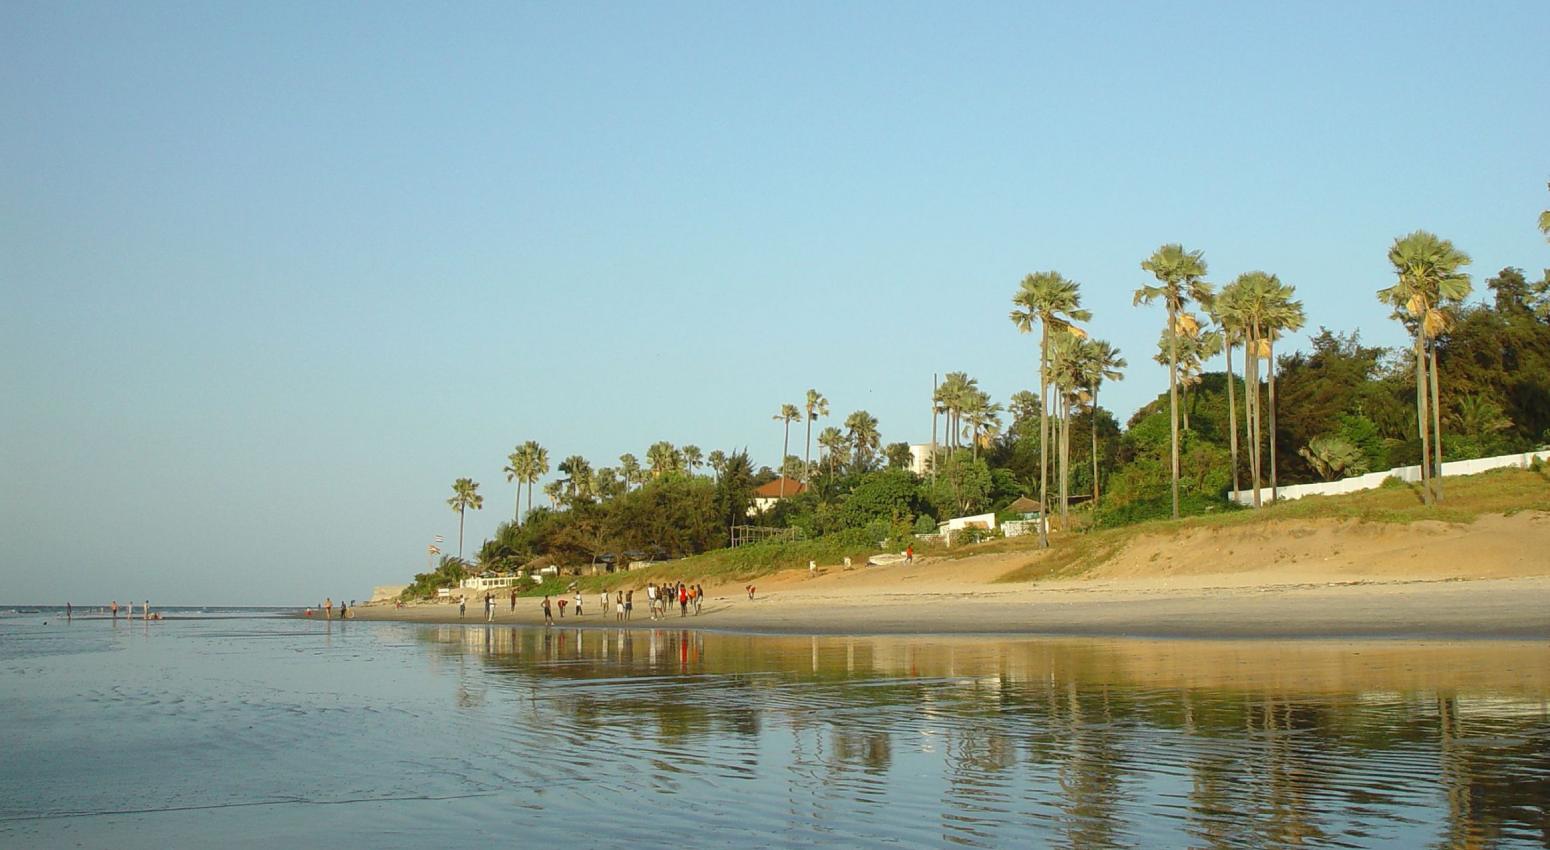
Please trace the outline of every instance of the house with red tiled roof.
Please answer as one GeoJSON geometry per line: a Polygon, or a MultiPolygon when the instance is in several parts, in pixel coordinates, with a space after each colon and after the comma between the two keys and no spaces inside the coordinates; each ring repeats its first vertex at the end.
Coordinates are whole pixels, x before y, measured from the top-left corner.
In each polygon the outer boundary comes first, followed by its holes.
{"type": "Polygon", "coordinates": [[[795,479],[781,477],[773,480],[753,490],[753,504],[750,510],[750,515],[770,509],[783,497],[788,498],[798,495],[806,490],[806,485],[795,479]]]}

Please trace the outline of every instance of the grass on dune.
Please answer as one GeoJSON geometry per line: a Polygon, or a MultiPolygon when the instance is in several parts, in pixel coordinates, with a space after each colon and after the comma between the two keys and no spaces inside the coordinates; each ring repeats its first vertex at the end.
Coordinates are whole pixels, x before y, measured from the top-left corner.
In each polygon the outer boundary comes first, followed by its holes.
{"type": "MultiPolygon", "coordinates": [[[[1038,552],[1036,538],[1029,536],[955,547],[916,546],[918,555],[955,560],[976,555],[1027,552],[1032,559],[996,580],[1002,582],[1024,582],[1074,577],[1109,560],[1133,540],[1146,535],[1175,536],[1200,529],[1246,527],[1284,521],[1336,520],[1403,524],[1424,521],[1468,523],[1485,514],[1511,514],[1523,510],[1550,511],[1550,477],[1543,471],[1507,469],[1443,479],[1445,499],[1435,507],[1424,506],[1419,486],[1397,482],[1375,489],[1342,496],[1313,496],[1266,506],[1259,510],[1239,510],[1168,520],[1154,520],[1121,527],[1054,536],[1050,551],[1038,552]]],[[[858,566],[878,548],[820,539],[796,542],[760,544],[732,549],[721,549],[627,573],[550,580],[523,593],[527,596],[562,593],[574,582],[584,593],[638,587],[649,581],[705,583],[740,582],[788,569],[805,567],[810,559],[829,567],[849,556],[858,566]]]]}
{"type": "MultiPolygon", "coordinates": [[[[1510,515],[1523,510],[1550,511],[1550,478],[1542,471],[1503,469],[1467,476],[1443,478],[1444,500],[1435,506],[1425,506],[1419,485],[1396,482],[1373,490],[1338,496],[1313,496],[1266,506],[1262,509],[1226,512],[1171,520],[1156,520],[1118,528],[1057,536],[1048,552],[1037,554],[1034,559],[997,580],[1003,582],[1024,582],[1076,576],[1107,561],[1136,538],[1148,535],[1172,537],[1199,529],[1249,527],[1283,521],[1341,520],[1358,522],[1405,524],[1426,521],[1466,524],[1485,514],[1510,515]]],[[[996,551],[1036,550],[1036,540],[1019,538],[967,547],[957,557],[996,551]]]]}

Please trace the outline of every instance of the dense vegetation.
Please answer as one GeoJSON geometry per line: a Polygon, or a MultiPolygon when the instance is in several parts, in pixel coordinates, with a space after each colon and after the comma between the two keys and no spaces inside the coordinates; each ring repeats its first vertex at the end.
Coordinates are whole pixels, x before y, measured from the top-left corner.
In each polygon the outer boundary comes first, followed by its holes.
{"type": "MultiPolygon", "coordinates": [[[[712,451],[660,441],[647,448],[645,464],[626,452],[615,466],[595,467],[581,455],[565,458],[543,491],[549,504],[533,507],[533,488],[549,471],[549,452],[531,440],[512,452],[503,471],[517,486],[516,509],[470,560],[445,555],[436,569],[418,576],[408,595],[428,595],[470,573],[512,570],[530,563],[585,566],[604,556],[636,561],[719,553],[696,561],[698,568],[749,576],[770,567],[860,554],[880,546],[901,548],[947,518],[1003,509],[1021,495],[1041,499],[1066,527],[1112,528],[1163,517],[1236,511],[1230,491],[1301,483],[1420,463],[1430,480],[1419,488],[1427,503],[1444,498],[1435,474],[1441,462],[1528,450],[1550,442],[1550,270],[1533,282],[1518,268],[1505,268],[1487,280],[1488,297],[1472,302],[1466,255],[1429,233],[1397,238],[1389,253],[1397,282],[1378,294],[1412,335],[1413,344],[1393,349],[1363,345],[1359,334],[1318,327],[1302,349],[1289,344],[1306,319],[1293,287],[1262,271],[1241,275],[1219,290],[1207,282],[1204,255],[1167,244],[1141,264],[1158,282],[1136,291],[1136,304],[1159,303],[1168,315],[1154,352],[1134,352],[1169,366],[1170,387],[1122,424],[1097,402],[1103,382],[1121,379],[1126,362],[1114,345],[1087,337],[1078,284],[1051,271],[1027,276],[1013,297],[1012,324],[1038,334],[1040,371],[1004,405],[993,401],[966,372],[950,372],[933,397],[943,432],[924,476],[912,472],[909,445],[883,444],[878,419],[861,409],[813,433],[830,408],[822,393],[809,389],[804,404],[780,404],[774,417],[788,451],[777,469],[754,467],[746,451],[712,451]],[[742,525],[787,529],[785,541],[728,551],[730,528],[742,525]],[[780,498],[765,510],[755,510],[755,488],[772,481],[780,498]],[[1221,354],[1225,370],[1206,372],[1203,365],[1221,354]],[[801,456],[789,452],[792,435],[801,440],[801,456]]],[[[460,477],[448,505],[462,517],[483,507],[477,483],[460,477]]]]}

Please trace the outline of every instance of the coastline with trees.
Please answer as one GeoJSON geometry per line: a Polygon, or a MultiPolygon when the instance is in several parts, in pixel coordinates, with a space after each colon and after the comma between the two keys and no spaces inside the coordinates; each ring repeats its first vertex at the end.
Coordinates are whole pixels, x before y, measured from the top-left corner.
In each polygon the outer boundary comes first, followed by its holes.
{"type": "MultiPolygon", "coordinates": [[[[884,442],[885,422],[810,388],[802,402],[776,405],[781,453],[778,463],[757,464],[745,446],[711,450],[659,440],[646,448],[644,466],[627,451],[615,466],[596,467],[580,454],[566,457],[544,490],[549,503],[533,506],[533,489],[549,471],[549,448],[527,439],[510,454],[502,472],[515,489],[513,515],[465,559],[461,531],[466,512],[483,506],[473,478],[457,478],[449,505],[459,516],[459,553],[416,577],[405,596],[423,599],[469,575],[509,573],[546,563],[575,574],[590,573],[599,559],[717,559],[739,564],[739,576],[910,545],[932,554],[938,523],[969,514],[1002,513],[1018,498],[1035,498],[1049,521],[1035,524],[1034,549],[1140,523],[1217,516],[1243,510],[1231,497],[1248,489],[1254,509],[1277,513],[1277,488],[1418,463],[1424,479],[1413,495],[1424,508],[1445,504],[1439,473],[1443,462],[1531,450],[1550,443],[1550,270],[1537,282],[1509,266],[1484,281],[1492,299],[1473,301],[1467,254],[1432,233],[1417,231],[1395,239],[1387,254],[1394,278],[1373,292],[1412,336],[1410,347],[1364,346],[1359,329],[1333,330],[1308,315],[1293,285],[1263,270],[1244,271],[1219,288],[1209,282],[1205,252],[1167,243],[1140,262],[1135,307],[1162,306],[1165,315],[1154,358],[1168,370],[1168,386],[1123,422],[1098,403],[1102,384],[1124,379],[1126,347],[1136,357],[1146,345],[1090,338],[1104,320],[1082,307],[1081,285],[1053,270],[1029,274],[1013,290],[1011,319],[1016,331],[1038,335],[1029,357],[1028,386],[997,402],[968,371],[949,371],[931,394],[934,433],[923,463],[907,442],[884,442]],[[728,550],[731,528],[742,524],[787,530],[782,543],[758,544],[759,551],[728,550]],[[773,481],[778,498],[760,510],[752,493],[773,481]],[[791,425],[800,423],[801,456],[791,454],[791,425]],[[833,405],[842,428],[831,424],[812,432],[833,405]]],[[[988,531],[951,542],[970,543],[998,536],[988,531]]],[[[748,445],[774,442],[750,430],[748,445]]]]}

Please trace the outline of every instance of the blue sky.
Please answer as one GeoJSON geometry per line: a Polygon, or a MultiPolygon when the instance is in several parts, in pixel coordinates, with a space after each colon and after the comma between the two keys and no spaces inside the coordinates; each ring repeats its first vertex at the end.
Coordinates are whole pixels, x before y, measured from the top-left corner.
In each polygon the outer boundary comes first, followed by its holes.
{"type": "Polygon", "coordinates": [[[1081,9],[1015,4],[292,4],[22,3],[0,6],[0,378],[0,600],[298,603],[364,595],[421,568],[430,536],[457,532],[444,501],[456,476],[480,480],[486,509],[468,519],[469,550],[511,512],[512,490],[499,473],[507,452],[526,438],[607,465],[660,439],[778,458],[776,408],[817,386],[840,418],[860,407],[878,416],[885,441],[928,439],[931,373],[966,370],[999,400],[1034,381],[1034,342],[1008,323],[1009,298],[1023,274],[1053,268],[1082,283],[1095,334],[1120,346],[1132,367],[1105,399],[1123,418],[1166,383],[1149,358],[1162,317],[1130,305],[1143,258],[1164,241],[1204,250],[1215,281],[1261,267],[1297,286],[1311,321],[1390,345],[1401,338],[1371,295],[1389,279],[1383,254],[1393,237],[1424,226],[1472,253],[1477,286],[1503,265],[1550,266],[1550,250],[1533,226],[1550,178],[1550,4],[1115,4],[1081,9]]]}

